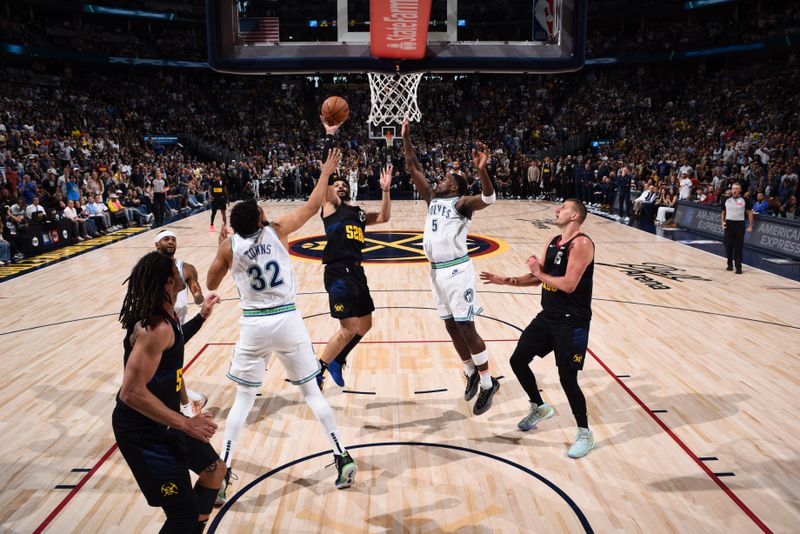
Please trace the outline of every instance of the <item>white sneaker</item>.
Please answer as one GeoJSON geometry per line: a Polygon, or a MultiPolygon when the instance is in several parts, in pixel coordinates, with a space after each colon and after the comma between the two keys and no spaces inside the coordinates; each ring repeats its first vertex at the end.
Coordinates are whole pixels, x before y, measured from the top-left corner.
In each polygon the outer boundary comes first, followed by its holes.
{"type": "Polygon", "coordinates": [[[576,439],[572,446],[568,449],[568,456],[572,458],[580,458],[586,456],[595,446],[595,441],[591,429],[579,427],[577,433],[576,439]]]}

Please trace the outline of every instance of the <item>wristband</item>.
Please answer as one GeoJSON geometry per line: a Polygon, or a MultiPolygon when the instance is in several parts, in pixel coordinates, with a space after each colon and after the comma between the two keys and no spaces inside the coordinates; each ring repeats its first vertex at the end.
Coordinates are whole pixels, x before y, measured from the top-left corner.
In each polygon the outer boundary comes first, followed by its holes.
{"type": "Polygon", "coordinates": [[[481,195],[481,199],[485,204],[490,205],[496,202],[496,193],[493,191],[492,195],[488,196],[485,196],[482,192],[481,195]]]}

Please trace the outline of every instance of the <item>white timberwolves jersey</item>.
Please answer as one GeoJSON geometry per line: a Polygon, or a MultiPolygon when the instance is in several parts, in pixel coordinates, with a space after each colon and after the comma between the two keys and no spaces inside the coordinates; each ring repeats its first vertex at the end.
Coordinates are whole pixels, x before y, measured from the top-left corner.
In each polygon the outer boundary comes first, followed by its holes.
{"type": "Polygon", "coordinates": [[[296,281],[289,255],[273,229],[268,226],[246,238],[236,234],[231,237],[232,242],[233,262],[231,271],[239,293],[241,305],[244,310],[263,309],[294,303],[296,292],[296,281]]]}
{"type": "Polygon", "coordinates": [[[456,210],[455,205],[460,197],[438,198],[434,197],[429,204],[424,229],[423,246],[428,260],[432,262],[447,262],[467,255],[467,234],[471,221],[456,210]]]}
{"type": "MultiPolygon", "coordinates": [[[[178,317],[181,324],[185,323],[188,307],[188,283],[185,289],[178,293],[174,306],[175,312],[178,317]]],[[[186,284],[186,280],[184,274],[184,264],[183,260],[176,260],[176,266],[184,283],[186,284]]]]}

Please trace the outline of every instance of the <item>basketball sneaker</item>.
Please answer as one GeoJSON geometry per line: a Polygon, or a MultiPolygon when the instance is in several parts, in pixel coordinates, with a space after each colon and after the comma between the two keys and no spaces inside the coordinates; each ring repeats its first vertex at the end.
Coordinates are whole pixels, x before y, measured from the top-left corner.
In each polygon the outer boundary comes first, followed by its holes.
{"type": "Polygon", "coordinates": [[[530,405],[530,411],[517,425],[520,430],[527,431],[535,427],[539,421],[551,418],[554,414],[554,409],[546,402],[539,406],[534,403],[529,401],[530,405]]]}
{"type": "Polygon", "coordinates": [[[227,500],[226,492],[230,485],[230,480],[238,480],[237,476],[233,474],[230,468],[227,468],[226,474],[223,481],[219,491],[215,502],[215,506],[221,506],[225,504],[227,500]]]}
{"type": "Polygon", "coordinates": [[[342,372],[344,365],[336,359],[327,364],[327,368],[333,381],[340,387],[344,387],[345,383],[342,372]]]}
{"type": "Polygon", "coordinates": [[[323,366],[319,372],[316,377],[316,381],[318,386],[321,392],[323,390],[325,378],[325,371],[327,367],[328,366],[323,366]]]}
{"type": "Polygon", "coordinates": [[[580,458],[586,456],[595,446],[595,441],[591,429],[579,427],[577,433],[576,439],[572,446],[568,449],[568,456],[572,458],[580,458]]]}
{"type": "Polygon", "coordinates": [[[488,389],[479,388],[480,390],[477,400],[473,408],[473,415],[480,415],[486,412],[491,407],[493,395],[499,390],[500,384],[496,378],[492,377],[492,387],[488,389]]]}
{"type": "Polygon", "coordinates": [[[480,376],[477,370],[471,375],[467,375],[465,372],[463,375],[466,381],[466,386],[464,394],[464,401],[470,401],[477,393],[480,380],[480,376]]]}
{"type": "Polygon", "coordinates": [[[335,483],[337,489],[344,489],[353,485],[357,471],[357,465],[348,452],[346,452],[342,455],[334,455],[335,463],[338,474],[335,483]]]}

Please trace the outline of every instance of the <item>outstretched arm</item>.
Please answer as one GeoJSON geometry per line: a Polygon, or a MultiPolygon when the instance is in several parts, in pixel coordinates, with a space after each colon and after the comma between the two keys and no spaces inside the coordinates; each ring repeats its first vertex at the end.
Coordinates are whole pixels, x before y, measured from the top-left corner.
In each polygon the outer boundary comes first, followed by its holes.
{"type": "Polygon", "coordinates": [[[219,234],[218,243],[218,250],[216,256],[209,269],[207,276],[207,286],[210,290],[214,290],[218,288],[224,277],[227,273],[232,264],[232,245],[230,239],[228,239],[228,232],[227,227],[223,227],[219,234]]]}
{"type": "Polygon", "coordinates": [[[195,304],[199,305],[203,303],[204,299],[201,286],[199,283],[199,277],[196,269],[193,265],[184,263],[184,273],[187,285],[189,290],[193,296],[195,304]]]}
{"type": "Polygon", "coordinates": [[[306,203],[300,207],[285,215],[277,217],[271,222],[271,226],[275,229],[279,237],[283,239],[301,227],[313,216],[319,211],[323,202],[327,198],[329,178],[337,168],[341,159],[341,152],[338,148],[334,148],[329,151],[327,159],[322,166],[320,178],[314,188],[311,195],[306,203]]]}
{"type": "Polygon", "coordinates": [[[530,273],[525,274],[518,276],[501,276],[489,272],[483,271],[480,274],[480,279],[486,284],[506,285],[520,287],[537,286],[541,284],[541,281],[530,273]]]}
{"type": "MultiPolygon", "coordinates": [[[[480,278],[485,284],[506,285],[517,287],[522,287],[537,286],[543,282],[531,273],[529,272],[519,276],[501,276],[483,270],[480,274],[480,278]]],[[[547,249],[546,245],[542,257],[545,257],[547,249]]]]}
{"type": "Polygon", "coordinates": [[[404,120],[402,127],[402,133],[405,161],[406,167],[410,173],[411,178],[417,190],[426,203],[430,203],[432,196],[431,188],[425,176],[423,168],[416,156],[410,138],[410,129],[408,120],[404,120]]]}
{"type": "Polygon", "coordinates": [[[366,226],[388,222],[390,220],[391,212],[390,192],[393,168],[391,163],[382,169],[380,179],[380,185],[382,193],[381,204],[379,213],[367,213],[365,222],[366,226]]]}
{"type": "Polygon", "coordinates": [[[495,202],[495,193],[493,185],[486,169],[489,158],[488,147],[484,144],[477,141],[476,146],[472,151],[473,163],[477,171],[481,184],[481,194],[465,197],[461,200],[456,208],[461,212],[463,207],[468,211],[474,211],[483,209],[495,202]]]}

